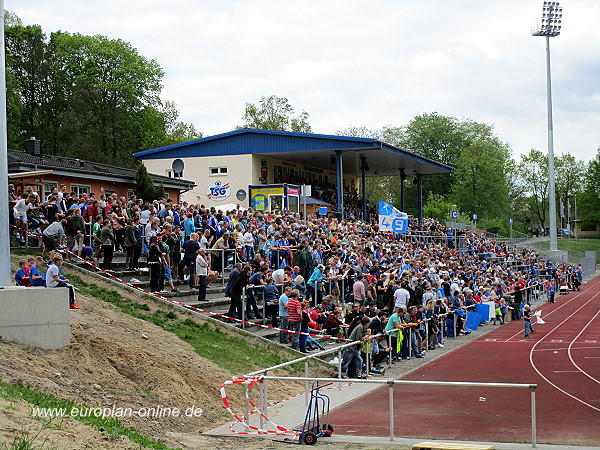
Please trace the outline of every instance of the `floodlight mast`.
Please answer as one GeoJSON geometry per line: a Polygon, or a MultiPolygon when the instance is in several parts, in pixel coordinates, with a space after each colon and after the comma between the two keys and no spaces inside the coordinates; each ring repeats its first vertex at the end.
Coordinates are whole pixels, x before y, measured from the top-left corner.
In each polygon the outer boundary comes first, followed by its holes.
{"type": "Polygon", "coordinates": [[[544,36],[546,39],[547,95],[548,133],[548,154],[549,218],[550,242],[550,252],[558,252],[557,241],[556,207],[555,188],[554,163],[553,126],[551,84],[550,53],[550,37],[554,37],[560,35],[562,15],[562,7],[559,6],[559,2],[544,1],[542,21],[541,27],[535,29],[532,33],[533,36],[544,36]]]}

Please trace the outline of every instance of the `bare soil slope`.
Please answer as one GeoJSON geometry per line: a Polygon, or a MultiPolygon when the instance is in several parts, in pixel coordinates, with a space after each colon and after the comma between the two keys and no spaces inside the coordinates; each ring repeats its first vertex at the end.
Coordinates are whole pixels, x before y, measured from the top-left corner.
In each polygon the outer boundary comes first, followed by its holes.
{"type": "MultiPolygon", "coordinates": [[[[233,375],[198,355],[191,346],[165,330],[148,322],[124,314],[103,301],[80,295],[77,300],[82,309],[71,311],[71,344],[61,349],[48,351],[0,340],[0,376],[8,383],[18,382],[94,407],[140,408],[177,407],[182,411],[181,417],[132,417],[122,420],[129,426],[152,438],[160,440],[173,447],[184,446],[181,437],[197,435],[232,418],[223,407],[218,385],[233,375]],[[200,417],[188,417],[183,412],[190,407],[203,409],[200,417]]],[[[51,433],[48,442],[61,448],[102,448],[104,442],[108,448],[130,448],[133,443],[106,436],[101,432],[70,419],[65,419],[59,432],[51,433]]],[[[25,403],[11,406],[5,400],[0,405],[0,442],[10,442],[18,429],[35,432],[41,428],[41,421],[32,418],[25,403]]],[[[299,389],[294,386],[273,385],[271,389],[283,398],[299,389]]],[[[242,397],[238,395],[229,399],[233,407],[242,410],[242,397]]],[[[114,290],[114,285],[101,281],[96,282],[114,290]]],[[[139,297],[136,293],[123,290],[124,295],[139,297]]],[[[79,275],[89,282],[96,279],[88,275],[79,275]]]]}

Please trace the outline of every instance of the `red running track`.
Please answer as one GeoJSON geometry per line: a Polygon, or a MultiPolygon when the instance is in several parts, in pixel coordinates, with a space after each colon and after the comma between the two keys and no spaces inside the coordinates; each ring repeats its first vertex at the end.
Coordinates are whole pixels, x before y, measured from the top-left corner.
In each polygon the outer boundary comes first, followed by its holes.
{"type": "MultiPolygon", "coordinates": [[[[523,338],[523,321],[511,322],[403,377],[407,380],[497,382],[537,384],[536,398],[537,416],[537,442],[541,443],[600,446],[600,276],[584,285],[581,292],[574,292],[558,297],[557,303],[540,305],[544,324],[534,324],[535,333],[528,339],[523,338]]],[[[460,440],[492,442],[531,442],[531,398],[529,389],[497,388],[469,388],[402,386],[394,387],[395,436],[410,438],[460,440]]],[[[330,415],[330,423],[334,426],[336,434],[375,436],[389,436],[388,387],[379,389],[333,411],[330,415]]]]}

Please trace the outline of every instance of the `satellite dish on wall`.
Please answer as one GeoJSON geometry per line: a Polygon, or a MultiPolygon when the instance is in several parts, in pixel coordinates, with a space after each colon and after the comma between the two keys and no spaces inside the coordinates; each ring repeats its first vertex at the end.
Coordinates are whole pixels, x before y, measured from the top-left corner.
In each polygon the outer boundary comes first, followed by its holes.
{"type": "Polygon", "coordinates": [[[179,159],[175,159],[172,164],[172,169],[173,171],[175,176],[180,176],[181,178],[184,168],[184,164],[183,160],[179,159]]]}
{"type": "Polygon", "coordinates": [[[239,189],[236,193],[236,197],[238,201],[243,201],[246,199],[246,195],[247,195],[245,190],[241,189],[239,189]]]}

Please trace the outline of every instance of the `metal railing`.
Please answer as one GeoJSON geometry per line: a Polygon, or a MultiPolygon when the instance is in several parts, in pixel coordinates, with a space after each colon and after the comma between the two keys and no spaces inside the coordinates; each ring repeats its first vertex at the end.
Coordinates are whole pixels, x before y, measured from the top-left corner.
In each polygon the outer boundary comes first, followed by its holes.
{"type": "MultiPolygon", "coordinates": [[[[531,442],[532,448],[537,448],[537,427],[536,394],[537,384],[501,383],[473,382],[431,381],[403,380],[387,379],[354,379],[352,384],[359,383],[381,385],[388,385],[389,429],[389,438],[392,443],[395,439],[394,429],[395,423],[394,394],[394,386],[401,385],[440,386],[457,387],[500,388],[526,389],[530,389],[531,409],[531,442]]],[[[341,380],[334,378],[328,378],[310,377],[307,375],[300,377],[269,376],[265,374],[261,377],[262,381],[260,385],[260,403],[259,410],[260,412],[261,430],[264,426],[264,417],[268,417],[268,381],[304,381],[307,388],[311,382],[317,381],[323,383],[335,383],[341,380]]],[[[246,427],[249,423],[250,413],[248,405],[246,409],[245,421],[246,427]]],[[[241,378],[245,378],[253,375],[250,374],[241,378]]]]}

